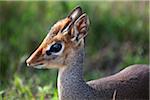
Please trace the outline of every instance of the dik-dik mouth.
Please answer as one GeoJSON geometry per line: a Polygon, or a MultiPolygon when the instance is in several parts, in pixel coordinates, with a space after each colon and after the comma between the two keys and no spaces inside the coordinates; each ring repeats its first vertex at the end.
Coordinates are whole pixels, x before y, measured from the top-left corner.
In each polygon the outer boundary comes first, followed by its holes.
{"type": "Polygon", "coordinates": [[[30,67],[41,69],[42,68],[45,66],[44,63],[31,63],[33,64],[27,63],[27,66],[30,67]]]}
{"type": "Polygon", "coordinates": [[[34,61],[32,60],[34,59],[28,58],[26,61],[28,67],[38,68],[42,68],[44,65],[44,60],[43,59],[39,59],[34,61]]]}

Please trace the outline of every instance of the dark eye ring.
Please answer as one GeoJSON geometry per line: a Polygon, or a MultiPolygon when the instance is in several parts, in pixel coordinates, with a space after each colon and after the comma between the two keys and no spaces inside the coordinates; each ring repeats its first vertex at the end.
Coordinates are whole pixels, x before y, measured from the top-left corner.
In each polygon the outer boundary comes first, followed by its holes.
{"type": "Polygon", "coordinates": [[[59,53],[57,52],[61,51],[62,47],[62,44],[59,42],[57,42],[51,46],[50,47],[46,52],[47,55],[51,55],[53,53],[59,53]]]}

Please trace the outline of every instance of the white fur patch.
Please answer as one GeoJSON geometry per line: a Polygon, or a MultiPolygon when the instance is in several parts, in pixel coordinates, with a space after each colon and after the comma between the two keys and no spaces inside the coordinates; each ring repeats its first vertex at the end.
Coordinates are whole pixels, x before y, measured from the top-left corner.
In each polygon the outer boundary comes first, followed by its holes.
{"type": "Polygon", "coordinates": [[[44,67],[44,65],[36,65],[38,66],[34,66],[34,68],[41,69],[45,68],[44,67]]]}

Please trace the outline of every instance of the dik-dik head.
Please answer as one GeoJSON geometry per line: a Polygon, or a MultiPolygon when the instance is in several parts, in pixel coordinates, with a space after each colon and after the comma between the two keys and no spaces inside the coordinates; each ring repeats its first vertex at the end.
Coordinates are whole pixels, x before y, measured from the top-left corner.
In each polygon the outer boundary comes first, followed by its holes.
{"type": "Polygon", "coordinates": [[[81,8],[79,7],[77,7],[64,19],[57,22],[51,29],[46,37],[38,48],[26,61],[28,66],[31,66],[35,68],[54,68],[52,67],[58,68],[62,67],[66,65],[65,60],[67,59],[68,55],[73,55],[71,54],[75,52],[74,51],[80,48],[83,48],[84,43],[84,39],[87,34],[89,24],[89,20],[87,15],[84,13],[83,13],[81,8]]]}

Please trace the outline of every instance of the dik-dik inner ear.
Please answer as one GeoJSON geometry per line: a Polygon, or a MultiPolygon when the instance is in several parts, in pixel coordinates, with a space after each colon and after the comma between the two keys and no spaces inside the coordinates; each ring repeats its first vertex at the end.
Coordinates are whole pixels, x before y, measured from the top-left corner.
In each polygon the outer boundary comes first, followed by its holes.
{"type": "Polygon", "coordinates": [[[73,36],[72,41],[77,42],[79,42],[84,39],[84,38],[87,34],[89,25],[89,18],[88,17],[85,13],[81,15],[75,22],[73,26],[73,32],[71,33],[72,37],[71,35],[72,38],[73,36]]]}
{"type": "Polygon", "coordinates": [[[80,17],[82,13],[82,10],[79,6],[75,8],[68,16],[68,19],[69,17],[72,21],[72,22],[76,20],[78,17],[79,19],[79,15],[80,17]]]}

